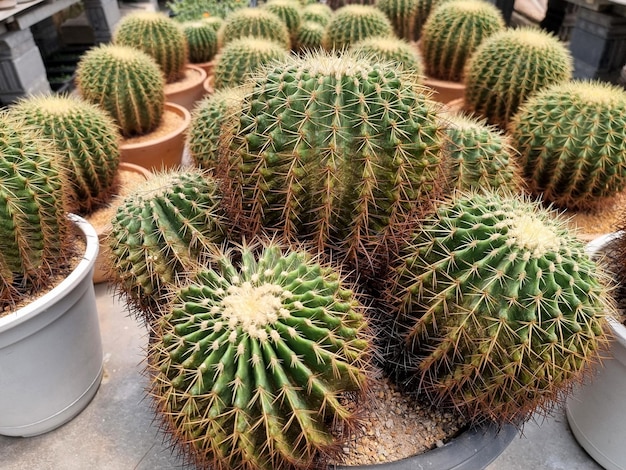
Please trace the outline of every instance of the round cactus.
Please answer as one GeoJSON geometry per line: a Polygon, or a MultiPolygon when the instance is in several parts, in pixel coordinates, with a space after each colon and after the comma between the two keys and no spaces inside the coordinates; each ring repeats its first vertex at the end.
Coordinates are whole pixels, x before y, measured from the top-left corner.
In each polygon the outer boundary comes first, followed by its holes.
{"type": "Polygon", "coordinates": [[[312,51],[321,49],[325,30],[324,26],[314,21],[305,21],[300,26],[294,38],[294,49],[297,51],[312,51]]]}
{"type": "Polygon", "coordinates": [[[188,45],[189,57],[189,62],[194,63],[203,63],[210,62],[218,52],[218,37],[217,32],[214,26],[204,21],[195,21],[193,22],[187,22],[182,24],[183,31],[188,45]]]}
{"type": "Polygon", "coordinates": [[[220,52],[216,59],[213,73],[214,77],[214,89],[219,89],[232,86],[240,85],[261,67],[273,61],[285,59],[289,53],[281,44],[271,40],[255,37],[242,37],[228,43],[220,52]]]}
{"type": "Polygon", "coordinates": [[[614,307],[608,293],[607,277],[585,252],[584,243],[566,229],[566,222],[534,201],[520,196],[507,196],[485,191],[458,195],[437,208],[436,213],[428,218],[405,249],[404,263],[397,269],[392,294],[398,300],[401,322],[406,328],[401,337],[403,352],[400,361],[407,366],[407,379],[440,403],[454,406],[471,418],[486,417],[502,422],[519,422],[527,419],[538,409],[547,410],[565,396],[572,386],[598,358],[606,339],[605,324],[614,307]]]}
{"type": "Polygon", "coordinates": [[[76,81],[79,95],[86,100],[100,106],[109,113],[120,127],[122,135],[126,137],[146,134],[157,128],[163,115],[165,99],[164,90],[165,83],[162,72],[152,57],[135,48],[108,44],[92,48],[81,57],[76,70],[76,81]]]}
{"type": "Polygon", "coordinates": [[[19,298],[47,285],[52,276],[66,263],[73,246],[69,236],[69,220],[66,216],[69,206],[67,187],[70,183],[62,163],[62,156],[52,141],[43,137],[38,131],[12,116],[6,111],[0,111],[0,212],[1,216],[0,233],[0,311],[12,307],[19,298]]]}
{"type": "Polygon", "coordinates": [[[483,0],[454,0],[444,2],[432,11],[422,29],[421,36],[421,47],[428,76],[437,79],[451,81],[461,81],[463,77],[463,72],[467,61],[482,42],[491,35],[504,30],[506,26],[500,10],[494,5],[483,0]]]}
{"type": "Polygon", "coordinates": [[[333,11],[327,4],[317,3],[312,3],[305,6],[302,10],[302,22],[311,21],[317,23],[325,27],[330,21],[333,15],[333,11]]]}
{"type": "Polygon", "coordinates": [[[326,27],[325,34],[323,41],[324,48],[328,50],[339,50],[344,49],[361,40],[370,37],[379,37],[394,36],[393,28],[389,20],[382,11],[371,5],[352,4],[341,7],[337,10],[326,27]]]}
{"type": "Polygon", "coordinates": [[[464,80],[466,86],[465,95],[465,107],[467,111],[487,118],[488,122],[504,128],[522,103],[535,92],[556,83],[563,83],[571,79],[572,71],[572,58],[567,46],[558,40],[554,35],[539,29],[527,27],[510,29],[494,34],[482,42],[467,63],[464,80]]]}
{"type": "Polygon", "coordinates": [[[564,84],[556,84],[533,95],[521,107],[513,118],[509,129],[515,146],[521,154],[521,165],[530,189],[533,193],[542,195],[543,199],[561,207],[573,209],[590,209],[606,204],[607,200],[623,191],[626,186],[626,93],[623,88],[602,82],[572,81],[564,84]]]}
{"type": "Polygon", "coordinates": [[[265,4],[264,8],[269,11],[277,15],[286,25],[290,35],[293,38],[302,22],[301,11],[302,7],[297,0],[271,0],[265,4]]]}
{"type": "Polygon", "coordinates": [[[388,17],[397,36],[407,41],[415,41],[417,38],[417,32],[416,23],[419,4],[418,0],[378,0],[374,5],[379,9],[388,17]]]}
{"type": "Polygon", "coordinates": [[[249,36],[257,37],[275,41],[283,45],[288,51],[291,47],[291,41],[288,28],[282,20],[275,14],[264,8],[245,8],[236,11],[227,17],[224,24],[219,32],[219,39],[220,47],[224,47],[233,40],[249,36]]]}
{"type": "Polygon", "coordinates": [[[336,453],[340,442],[336,436],[338,430],[351,425],[356,415],[341,399],[346,393],[361,394],[367,385],[369,346],[366,323],[356,296],[333,269],[319,264],[304,252],[294,251],[284,252],[273,243],[259,250],[245,247],[220,254],[219,265],[198,273],[190,284],[177,292],[167,315],[162,318],[156,338],[149,347],[148,362],[152,377],[151,395],[155,398],[157,411],[185,455],[200,467],[221,470],[279,470],[307,468],[336,453]]]}
{"type": "Polygon", "coordinates": [[[184,69],[188,61],[188,47],[185,35],[177,22],[160,12],[142,11],[129,14],[121,18],[117,25],[113,35],[113,43],[119,45],[138,48],[153,57],[163,72],[167,83],[172,83],[184,77],[184,69]]]}
{"type": "Polygon", "coordinates": [[[406,41],[393,37],[373,37],[359,41],[351,46],[352,50],[360,52],[377,60],[393,62],[396,66],[405,71],[414,74],[418,82],[423,82],[424,72],[424,66],[422,57],[418,50],[406,41]]]}
{"type": "Polygon", "coordinates": [[[231,161],[228,174],[222,176],[230,197],[231,219],[252,235],[262,230],[276,231],[289,238],[311,241],[319,252],[329,250],[353,264],[362,276],[383,271],[389,252],[423,204],[428,204],[440,181],[440,151],[443,132],[433,104],[409,75],[346,51],[341,57],[324,53],[310,54],[303,58],[291,58],[265,70],[254,79],[252,92],[246,98],[228,151],[222,154],[231,161]]]}
{"type": "Polygon", "coordinates": [[[47,137],[53,140],[69,166],[69,179],[76,205],[76,210],[82,214],[89,214],[108,200],[115,190],[116,177],[120,159],[119,143],[120,139],[118,128],[112,118],[100,107],[78,98],[70,96],[49,95],[29,97],[20,101],[11,108],[10,112],[30,126],[36,127],[47,137]]]}
{"type": "Polygon", "coordinates": [[[110,249],[110,257],[108,261],[115,286],[124,294],[130,306],[135,308],[138,314],[149,322],[160,314],[160,306],[167,302],[167,297],[180,281],[199,261],[202,256],[210,251],[213,243],[220,243],[225,237],[220,209],[220,199],[215,181],[205,171],[190,168],[170,171],[155,174],[121,202],[111,222],[112,226],[106,242],[110,249]]]}
{"type": "Polygon", "coordinates": [[[478,190],[482,188],[492,190],[503,190],[510,193],[519,193],[524,186],[520,167],[517,162],[517,153],[511,145],[507,136],[498,128],[488,125],[485,121],[459,114],[446,117],[446,129],[447,137],[444,150],[447,160],[448,175],[450,187],[457,190],[478,190]]]}

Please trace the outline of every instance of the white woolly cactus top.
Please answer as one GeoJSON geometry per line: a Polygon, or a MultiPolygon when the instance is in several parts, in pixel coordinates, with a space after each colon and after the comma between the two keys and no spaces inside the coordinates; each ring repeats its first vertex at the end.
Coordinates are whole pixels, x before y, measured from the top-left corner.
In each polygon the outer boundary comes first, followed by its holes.
{"type": "Polygon", "coordinates": [[[533,257],[538,258],[552,251],[558,251],[563,242],[562,238],[552,227],[548,225],[542,220],[532,214],[517,211],[511,214],[508,219],[504,222],[508,227],[509,244],[516,244],[519,248],[531,251],[533,257]]]}

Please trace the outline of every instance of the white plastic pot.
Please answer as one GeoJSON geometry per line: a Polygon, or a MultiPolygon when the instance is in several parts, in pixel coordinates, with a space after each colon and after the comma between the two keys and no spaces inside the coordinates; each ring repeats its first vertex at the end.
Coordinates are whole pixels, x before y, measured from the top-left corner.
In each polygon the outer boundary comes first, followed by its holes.
{"type": "MultiPolygon", "coordinates": [[[[614,335],[608,358],[597,369],[596,374],[585,383],[575,389],[574,394],[567,400],[566,407],[567,418],[571,429],[577,441],[596,462],[608,470],[626,470],[626,327],[614,320],[610,320],[610,327],[614,335]]],[[[607,234],[588,244],[588,251],[593,254],[602,248],[616,234],[607,234]]]]}
{"type": "Polygon", "coordinates": [[[0,319],[0,434],[8,436],[31,436],[51,431],[72,419],[84,409],[94,396],[101,382],[103,358],[101,340],[92,275],[99,245],[98,237],[94,228],[81,217],[70,215],[72,219],[84,235],[86,243],[86,252],[74,271],[55,288],[26,306],[0,319]]]}

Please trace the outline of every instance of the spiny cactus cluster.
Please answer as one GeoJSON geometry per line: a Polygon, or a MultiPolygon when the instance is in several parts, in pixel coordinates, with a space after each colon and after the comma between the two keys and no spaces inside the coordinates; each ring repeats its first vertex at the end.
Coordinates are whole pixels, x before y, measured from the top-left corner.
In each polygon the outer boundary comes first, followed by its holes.
{"type": "Polygon", "coordinates": [[[296,51],[312,51],[320,49],[323,47],[323,41],[325,29],[320,23],[312,21],[304,21],[297,30],[293,43],[293,49],[296,51]]]}
{"type": "Polygon", "coordinates": [[[167,2],[167,7],[171,10],[174,20],[181,22],[194,21],[209,17],[212,18],[224,19],[235,10],[246,7],[249,3],[238,0],[174,0],[167,2]]]}
{"type": "Polygon", "coordinates": [[[537,409],[548,409],[568,392],[571,386],[598,358],[607,338],[605,330],[606,317],[614,310],[605,277],[597,264],[588,257],[582,242],[566,230],[566,222],[529,199],[486,192],[475,192],[457,195],[445,204],[439,205],[435,214],[428,218],[405,249],[404,262],[397,270],[392,293],[398,300],[401,320],[406,328],[401,338],[404,348],[400,362],[409,365],[407,380],[429,394],[436,403],[451,405],[465,413],[468,418],[488,417],[499,422],[517,422],[525,420],[537,409]]]}
{"type": "Polygon", "coordinates": [[[138,48],[153,57],[163,72],[167,83],[172,83],[184,77],[184,68],[188,61],[188,47],[186,38],[179,24],[161,12],[141,11],[129,14],[121,18],[117,25],[113,35],[113,43],[119,45],[138,48]]]}
{"type": "Polygon", "coordinates": [[[380,37],[393,36],[394,34],[392,26],[389,20],[381,10],[369,5],[352,4],[339,8],[334,14],[326,27],[323,43],[324,48],[328,50],[342,50],[363,39],[370,37],[380,37]]]}
{"type": "Polygon", "coordinates": [[[372,37],[359,41],[351,46],[351,50],[362,53],[376,60],[392,62],[403,71],[414,74],[417,82],[422,83],[424,79],[425,71],[424,65],[422,57],[417,48],[405,41],[394,37],[372,37]]]}
{"type": "Polygon", "coordinates": [[[88,215],[108,200],[115,190],[116,177],[120,159],[119,142],[121,137],[114,121],[103,109],[79,98],[68,96],[48,95],[50,96],[33,96],[20,101],[10,109],[12,115],[24,121],[27,126],[38,128],[44,135],[52,140],[58,148],[67,164],[69,171],[69,179],[77,212],[88,215]]]}
{"type": "Polygon", "coordinates": [[[367,326],[355,295],[332,269],[319,264],[304,252],[296,251],[283,252],[275,243],[258,249],[246,246],[219,254],[214,267],[199,272],[191,283],[177,292],[168,313],[161,319],[156,340],[151,343],[148,355],[152,381],[151,393],[173,439],[199,467],[223,470],[310,468],[338,450],[337,430],[351,425],[355,415],[341,399],[348,393],[361,394],[366,385],[369,341],[366,332],[367,326]]]}
{"type": "Polygon", "coordinates": [[[333,11],[327,4],[317,3],[312,3],[305,6],[302,10],[302,22],[311,21],[317,23],[325,27],[330,21],[333,15],[333,11]]]}
{"type": "Polygon", "coordinates": [[[240,38],[251,36],[275,41],[283,45],[288,51],[291,47],[291,41],[288,28],[282,20],[275,14],[264,8],[245,8],[234,12],[227,17],[224,24],[219,32],[219,40],[220,48],[225,47],[228,43],[240,38]]]}
{"type": "Polygon", "coordinates": [[[461,81],[466,63],[476,49],[485,39],[494,34],[504,30],[506,26],[500,10],[494,5],[483,0],[465,0],[461,1],[447,1],[438,6],[432,11],[422,29],[421,36],[421,47],[428,76],[437,79],[449,81],[461,81]]]}
{"type": "Polygon", "coordinates": [[[572,81],[564,84],[556,84],[533,95],[521,107],[513,118],[509,129],[513,143],[521,154],[520,160],[525,177],[531,191],[557,206],[572,209],[591,209],[601,206],[626,188],[626,92],[620,87],[596,81],[572,81]]]}
{"type": "Polygon", "coordinates": [[[391,23],[395,33],[398,37],[410,42],[418,39],[416,23],[419,4],[418,0],[379,0],[374,5],[379,9],[387,16],[391,23]]]}
{"type": "Polygon", "coordinates": [[[131,47],[106,44],[90,49],[81,57],[76,70],[76,82],[79,95],[86,100],[101,107],[109,113],[120,127],[121,134],[126,137],[146,134],[157,128],[160,123],[164,110],[165,97],[164,92],[165,81],[161,70],[152,57],[137,49],[131,47]]]}
{"type": "Polygon", "coordinates": [[[205,21],[194,21],[182,23],[183,32],[187,41],[189,54],[189,62],[194,63],[203,63],[210,62],[216,56],[218,49],[218,38],[217,31],[213,25],[205,21]]]}

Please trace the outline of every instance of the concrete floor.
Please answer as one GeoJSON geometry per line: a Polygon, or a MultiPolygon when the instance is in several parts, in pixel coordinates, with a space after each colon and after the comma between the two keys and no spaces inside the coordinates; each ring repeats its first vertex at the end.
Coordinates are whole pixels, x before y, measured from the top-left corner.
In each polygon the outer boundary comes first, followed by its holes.
{"type": "MultiPolygon", "coordinates": [[[[28,438],[0,437],[0,470],[165,470],[181,468],[182,461],[172,454],[153,422],[148,400],[144,398],[145,379],[142,375],[142,349],[146,343],[145,331],[133,318],[129,317],[123,303],[114,297],[108,284],[98,284],[96,289],[105,363],[105,374],[98,392],[93,400],[81,414],[65,425],[44,435],[28,438]]],[[[577,444],[570,432],[563,412],[559,412],[541,422],[527,424],[522,435],[514,440],[501,456],[489,466],[487,470],[602,470],[577,444]]]]}

